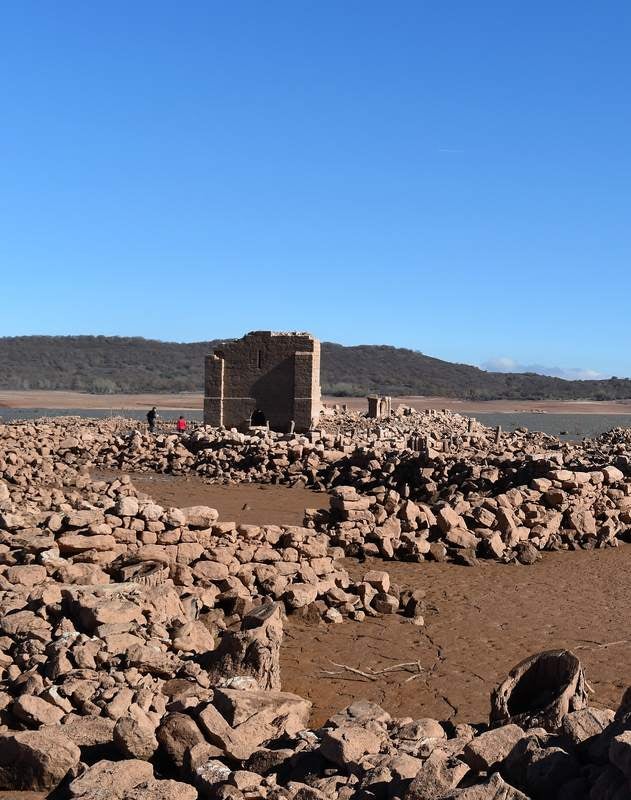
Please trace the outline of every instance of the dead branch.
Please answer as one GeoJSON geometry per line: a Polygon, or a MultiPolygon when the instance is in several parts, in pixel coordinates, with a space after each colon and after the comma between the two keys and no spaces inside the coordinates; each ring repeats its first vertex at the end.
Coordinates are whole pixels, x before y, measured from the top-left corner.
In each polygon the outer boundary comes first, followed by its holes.
{"type": "Polygon", "coordinates": [[[607,648],[630,643],[628,639],[611,642],[602,643],[598,642],[593,642],[592,644],[580,645],[576,646],[575,649],[578,650],[584,649],[588,650],[607,649],[607,648]]]}
{"type": "Polygon", "coordinates": [[[348,665],[330,661],[332,665],[340,668],[340,670],[322,670],[323,674],[328,675],[332,677],[342,675],[346,672],[349,672],[358,675],[367,680],[374,681],[380,676],[396,672],[404,671],[409,673],[413,668],[417,671],[409,678],[406,681],[419,676],[423,671],[420,661],[404,662],[378,670],[368,667],[366,672],[348,665]]]}

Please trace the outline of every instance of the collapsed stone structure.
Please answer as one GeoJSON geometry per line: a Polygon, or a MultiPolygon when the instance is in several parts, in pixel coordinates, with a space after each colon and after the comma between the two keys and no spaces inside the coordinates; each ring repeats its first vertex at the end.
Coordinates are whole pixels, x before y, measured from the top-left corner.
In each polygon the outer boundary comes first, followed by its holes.
{"type": "Polygon", "coordinates": [[[578,446],[522,431],[496,441],[495,432],[447,413],[401,416],[378,426],[350,413],[322,421],[331,429],[296,437],[257,430],[249,434],[203,429],[183,435],[120,434],[116,421],[58,420],[0,426],[0,790],[33,790],[78,800],[408,800],[622,800],[631,796],[631,692],[627,690],[617,711],[590,705],[588,684],[577,656],[565,650],[538,654],[517,665],[492,694],[489,722],[395,718],[374,703],[358,700],[317,728],[309,728],[309,702],[282,690],[278,659],[285,614],[314,608],[327,623],[402,612],[421,627],[425,592],[393,586],[387,572],[372,570],[353,582],[339,559],[359,541],[365,555],[441,560],[445,553],[504,558],[521,546],[542,549],[612,546],[631,529],[631,435],[619,430],[578,446]],[[329,488],[331,511],[313,512],[305,527],[234,525],[209,507],[164,508],[138,494],[128,476],[97,482],[88,471],[94,463],[204,474],[216,480],[256,479],[329,488]]]}
{"type": "Polygon", "coordinates": [[[239,340],[227,343],[224,348],[208,356],[205,361],[204,421],[207,425],[232,427],[263,426],[267,424],[274,430],[287,431],[293,427],[298,431],[307,431],[319,416],[321,408],[320,369],[320,342],[309,333],[279,333],[268,331],[257,331],[249,333],[239,340]]]}
{"type": "Polygon", "coordinates": [[[383,396],[373,395],[367,397],[368,405],[368,418],[377,419],[386,419],[391,415],[392,409],[392,398],[389,396],[383,396]]]}

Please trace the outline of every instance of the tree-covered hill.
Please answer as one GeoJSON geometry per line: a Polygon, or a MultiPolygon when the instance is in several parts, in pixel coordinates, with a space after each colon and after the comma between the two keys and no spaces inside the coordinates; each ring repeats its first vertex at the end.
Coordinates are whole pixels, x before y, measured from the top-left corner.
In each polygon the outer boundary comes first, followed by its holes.
{"type": "MultiPolygon", "coordinates": [[[[140,338],[93,336],[28,336],[0,338],[0,389],[33,390],[71,390],[100,393],[201,391],[203,386],[203,359],[220,341],[173,343],[140,338]]],[[[322,346],[322,383],[325,393],[358,397],[375,391],[395,395],[436,395],[469,399],[490,399],[565,400],[588,399],[610,400],[631,398],[631,380],[618,378],[596,381],[572,381],[532,374],[487,372],[472,366],[442,361],[412,350],[381,345],[344,346],[325,342],[322,346]]]]}

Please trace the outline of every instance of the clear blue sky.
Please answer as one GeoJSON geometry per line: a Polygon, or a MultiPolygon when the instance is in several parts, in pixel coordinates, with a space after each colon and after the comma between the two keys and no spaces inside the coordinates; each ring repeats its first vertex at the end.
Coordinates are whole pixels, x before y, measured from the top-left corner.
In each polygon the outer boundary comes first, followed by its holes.
{"type": "Polygon", "coordinates": [[[122,334],[188,341],[240,335],[250,329],[308,329],[327,341],[405,345],[442,358],[478,364],[505,357],[505,364],[590,369],[606,374],[631,375],[631,4],[626,0],[377,1],[373,0],[129,1],[20,0],[0,8],[0,334],[122,334]]]}

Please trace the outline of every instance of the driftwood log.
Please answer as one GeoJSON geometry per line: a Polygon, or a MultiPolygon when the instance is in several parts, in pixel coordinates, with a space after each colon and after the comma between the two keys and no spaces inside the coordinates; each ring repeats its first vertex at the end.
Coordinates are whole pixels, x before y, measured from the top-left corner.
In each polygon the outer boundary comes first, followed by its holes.
{"type": "Polygon", "coordinates": [[[541,727],[552,733],[560,730],[563,717],[567,712],[583,709],[587,704],[587,689],[583,669],[579,660],[572,652],[565,650],[555,650],[539,653],[526,659],[512,669],[503,683],[491,693],[491,724],[501,725],[512,722],[524,728],[541,727]]]}

